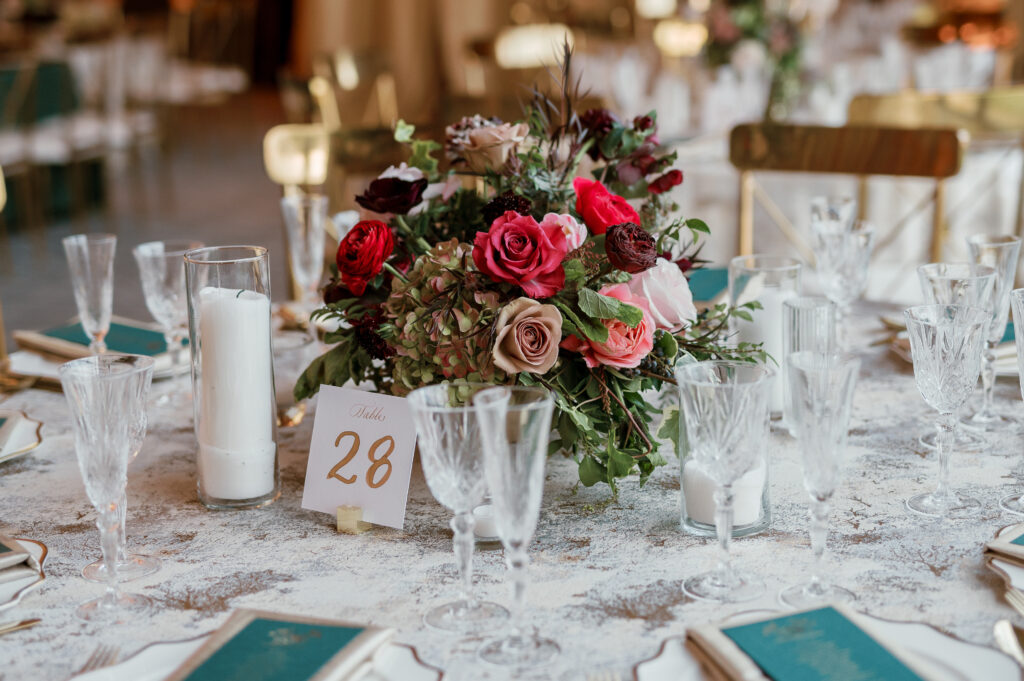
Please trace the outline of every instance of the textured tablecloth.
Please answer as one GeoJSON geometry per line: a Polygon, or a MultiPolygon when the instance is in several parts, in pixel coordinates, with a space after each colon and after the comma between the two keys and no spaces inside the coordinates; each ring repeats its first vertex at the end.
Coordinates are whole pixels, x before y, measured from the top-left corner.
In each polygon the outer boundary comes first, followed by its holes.
{"type": "MultiPolygon", "coordinates": [[[[26,457],[0,465],[0,532],[42,540],[50,549],[44,585],[0,619],[43,618],[36,628],[0,637],[0,677],[5,681],[64,679],[101,643],[119,644],[125,656],[149,642],[189,638],[214,629],[236,607],[257,607],[396,627],[398,640],[415,645],[425,661],[449,670],[448,679],[507,678],[474,658],[483,636],[461,637],[429,629],[421,622],[424,611],[457,595],[448,513],[431,498],[418,468],[414,472],[404,531],[380,528],[359,537],[336,534],[332,516],[301,510],[300,503],[312,418],[280,435],[283,496],[269,508],[238,512],[210,512],[197,501],[192,411],[151,408],[149,434],[139,459],[129,468],[129,548],[161,557],[161,571],[125,586],[152,597],[158,609],[130,625],[105,628],[77,620],[72,612],[80,601],[100,594],[103,587],[83,580],[80,569],[98,556],[98,535],[76,464],[68,412],[61,394],[30,390],[8,398],[1,407],[23,409],[44,423],[42,445],[26,457]]],[[[558,457],[550,460],[541,519],[533,546],[529,611],[533,623],[563,647],[559,661],[524,678],[583,679],[590,672],[607,668],[622,673],[657,651],[662,640],[695,625],[749,608],[775,607],[778,590],[806,577],[811,563],[806,504],[795,441],[775,434],[770,441],[773,524],[767,534],[734,542],[735,562],[765,576],[769,592],[759,601],[727,607],[691,601],[680,591],[681,580],[714,565],[716,542],[680,532],[678,465],[675,461],[657,471],[642,490],[635,480],[624,483],[618,500],[611,500],[607,487],[577,488],[575,465],[558,457]]],[[[985,502],[983,516],[969,521],[928,521],[905,510],[906,497],[934,487],[938,464],[915,441],[933,417],[917,392],[910,367],[876,347],[867,354],[856,396],[845,480],[835,499],[827,561],[839,583],[858,593],[858,608],[884,618],[927,621],[969,641],[991,645],[994,621],[1015,616],[1001,598],[1002,582],[982,565],[982,545],[999,528],[1017,520],[998,510],[997,499],[1015,489],[1013,471],[1022,449],[1014,433],[994,440],[991,453],[954,455],[952,479],[985,502]]],[[[475,562],[479,595],[508,605],[510,598],[500,549],[479,551],[475,562]]],[[[997,398],[1024,416],[1016,380],[999,381],[997,398]]],[[[154,385],[154,395],[171,389],[165,381],[154,385]]]]}

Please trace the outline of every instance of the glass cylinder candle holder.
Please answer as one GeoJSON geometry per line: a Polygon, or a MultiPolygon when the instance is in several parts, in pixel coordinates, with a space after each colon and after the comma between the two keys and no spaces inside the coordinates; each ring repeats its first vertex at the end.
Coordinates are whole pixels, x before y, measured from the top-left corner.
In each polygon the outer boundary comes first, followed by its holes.
{"type": "MultiPolygon", "coordinates": [[[[679,438],[677,454],[680,464],[681,516],[680,520],[683,531],[700,536],[716,537],[715,515],[716,511],[715,494],[718,485],[691,454],[688,444],[686,419],[680,409],[679,438]]],[[[768,529],[771,523],[770,485],[767,443],[766,439],[757,465],[733,483],[734,503],[732,538],[758,534],[768,529]]],[[[676,364],[676,371],[696,361],[692,358],[684,356],[676,364]]]]}
{"type": "MultiPolygon", "coordinates": [[[[792,353],[804,351],[826,354],[835,352],[837,347],[837,305],[826,297],[820,296],[796,296],[785,300],[783,304],[783,348],[782,355],[779,359],[782,369],[779,373],[784,377],[786,373],[786,363],[792,353]]],[[[782,380],[784,395],[783,425],[795,438],[795,428],[791,416],[794,412],[787,380],[782,380]]]]}
{"type": "MultiPolygon", "coordinates": [[[[730,262],[728,273],[728,287],[730,303],[733,307],[754,301],[760,302],[762,309],[751,312],[752,322],[732,317],[730,331],[735,342],[762,343],[764,351],[771,357],[769,363],[773,362],[781,367],[784,358],[783,347],[783,302],[800,294],[802,265],[797,259],[786,256],[762,255],[736,256],[730,262]]],[[[770,411],[773,419],[781,417],[784,403],[783,382],[777,373],[771,380],[773,384],[770,402],[770,411]]]]}
{"type": "Polygon", "coordinates": [[[256,508],[271,503],[281,494],[276,439],[276,417],[271,326],[269,259],[267,249],[255,246],[228,246],[196,249],[185,253],[195,429],[198,447],[198,493],[201,501],[210,509],[256,508]]]}

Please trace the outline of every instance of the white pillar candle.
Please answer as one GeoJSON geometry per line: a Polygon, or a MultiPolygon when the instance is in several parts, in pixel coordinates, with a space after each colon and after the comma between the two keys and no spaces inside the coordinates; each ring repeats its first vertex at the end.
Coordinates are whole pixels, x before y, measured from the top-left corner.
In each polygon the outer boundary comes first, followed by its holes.
{"type": "Polygon", "coordinates": [[[210,498],[236,500],[259,497],[270,493],[275,486],[274,398],[270,333],[270,300],[266,295],[246,290],[205,287],[199,293],[199,326],[201,374],[200,410],[198,428],[199,453],[198,464],[204,493],[210,498]]]}
{"type": "MultiPolygon", "coordinates": [[[[684,463],[682,474],[682,485],[685,502],[685,514],[694,521],[714,526],[716,508],[714,494],[718,486],[707,474],[697,461],[691,458],[684,463]]],[[[734,526],[749,525],[758,521],[761,515],[763,490],[767,482],[767,465],[762,457],[755,467],[742,476],[733,484],[734,502],[734,526]]]]}
{"type": "Polygon", "coordinates": [[[477,538],[486,539],[493,539],[498,536],[494,513],[493,505],[489,504],[484,504],[477,507],[473,510],[473,514],[475,521],[474,534],[477,538]]]}
{"type": "Polygon", "coordinates": [[[759,301],[763,309],[751,312],[753,321],[737,320],[736,340],[740,342],[763,343],[763,349],[780,365],[775,367],[776,375],[771,379],[773,383],[769,406],[772,413],[782,412],[784,403],[783,386],[780,369],[783,359],[783,301],[798,295],[795,290],[767,286],[750,298],[759,301]]]}

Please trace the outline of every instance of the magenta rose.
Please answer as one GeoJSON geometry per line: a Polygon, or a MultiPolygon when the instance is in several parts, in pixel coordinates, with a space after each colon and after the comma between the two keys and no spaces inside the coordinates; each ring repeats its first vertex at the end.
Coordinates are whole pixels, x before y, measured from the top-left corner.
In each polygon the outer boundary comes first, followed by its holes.
{"type": "Polygon", "coordinates": [[[627,284],[616,284],[603,287],[599,293],[622,301],[641,309],[644,315],[638,325],[632,328],[618,319],[601,320],[609,332],[608,338],[603,344],[573,335],[567,336],[559,346],[564,349],[582,354],[586,365],[591,368],[603,365],[625,368],[634,368],[653,350],[653,335],[656,327],[646,299],[633,293],[627,284]]]}
{"type": "Polygon", "coordinates": [[[478,232],[474,240],[473,259],[478,269],[496,281],[519,285],[527,295],[533,298],[548,298],[564,288],[565,276],[562,262],[568,250],[566,238],[559,225],[547,222],[542,227],[532,216],[524,216],[512,211],[507,211],[493,222],[488,232],[478,232]]]}

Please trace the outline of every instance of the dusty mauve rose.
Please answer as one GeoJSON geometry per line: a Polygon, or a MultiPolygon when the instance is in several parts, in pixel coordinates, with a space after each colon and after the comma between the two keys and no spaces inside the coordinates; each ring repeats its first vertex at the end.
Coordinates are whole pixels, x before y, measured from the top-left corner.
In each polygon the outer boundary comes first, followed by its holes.
{"type": "Polygon", "coordinates": [[[682,183],[683,181],[683,173],[679,170],[673,169],[652,181],[648,186],[648,191],[653,194],[660,194],[682,183]]]}
{"type": "Polygon", "coordinates": [[[514,124],[503,123],[488,125],[470,130],[467,134],[465,143],[461,146],[460,157],[471,172],[482,173],[488,170],[500,173],[514,149],[525,140],[529,131],[529,126],[524,123],[514,124]]]}
{"type": "Polygon", "coordinates": [[[540,224],[542,228],[547,228],[551,226],[557,226],[562,232],[566,239],[568,251],[572,251],[581,246],[587,236],[587,229],[585,225],[581,225],[575,218],[568,214],[547,213],[544,217],[540,224]]]}
{"type": "Polygon", "coordinates": [[[362,207],[370,211],[381,214],[392,213],[402,215],[406,214],[415,206],[420,203],[422,196],[428,185],[428,181],[424,178],[411,181],[405,180],[398,177],[386,177],[382,176],[372,182],[362,195],[356,196],[356,202],[362,207]]]}
{"type": "Polygon", "coordinates": [[[618,269],[633,274],[639,273],[654,266],[657,256],[655,240],[648,232],[636,224],[630,222],[611,226],[606,233],[605,250],[611,264],[618,269]]]}
{"type": "Polygon", "coordinates": [[[622,368],[632,368],[638,366],[643,358],[652,350],[655,325],[646,301],[642,298],[634,295],[626,284],[617,284],[604,287],[598,293],[623,301],[641,309],[644,317],[634,329],[618,319],[602,320],[609,333],[607,341],[600,343],[570,335],[559,345],[564,349],[581,353],[587,366],[593,368],[601,364],[622,368]]]}
{"type": "Polygon", "coordinates": [[[389,227],[381,221],[363,221],[356,224],[340,242],[336,257],[340,278],[354,295],[361,296],[364,292],[369,281],[382,271],[384,262],[394,251],[394,239],[389,227]]]}
{"type": "Polygon", "coordinates": [[[668,259],[658,258],[655,266],[633,277],[628,286],[633,294],[647,301],[651,315],[657,328],[672,333],[680,331],[692,323],[698,316],[687,281],[679,266],[668,259]]]}
{"type": "Polygon", "coordinates": [[[523,216],[513,211],[509,211],[493,222],[488,232],[478,232],[474,240],[473,259],[477,268],[494,280],[519,285],[528,296],[535,298],[544,298],[552,296],[564,287],[565,275],[562,262],[568,250],[565,237],[558,225],[549,224],[543,227],[530,216],[523,216]]]}
{"type": "Polygon", "coordinates": [[[636,211],[626,200],[619,196],[611,193],[599,182],[581,177],[576,177],[572,183],[577,196],[575,209],[593,234],[604,234],[609,226],[629,222],[640,224],[640,218],[636,211]]]}
{"type": "Polygon", "coordinates": [[[529,298],[518,298],[507,305],[501,310],[495,323],[496,337],[492,355],[496,366],[510,374],[523,372],[539,374],[546,373],[557,361],[562,322],[561,314],[555,306],[538,302],[529,298]]]}

